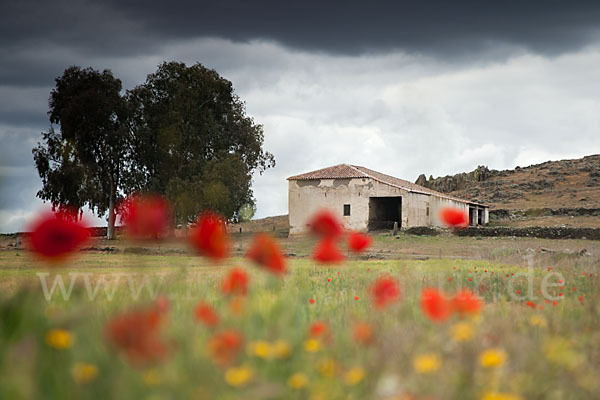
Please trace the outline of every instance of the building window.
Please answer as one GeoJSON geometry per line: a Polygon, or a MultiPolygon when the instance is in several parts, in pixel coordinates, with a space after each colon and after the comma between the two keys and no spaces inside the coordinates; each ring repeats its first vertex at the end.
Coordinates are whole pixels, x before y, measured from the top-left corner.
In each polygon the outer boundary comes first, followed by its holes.
{"type": "Polygon", "coordinates": [[[346,216],[350,216],[351,212],[350,211],[350,204],[345,204],[343,207],[343,215],[346,216]]]}

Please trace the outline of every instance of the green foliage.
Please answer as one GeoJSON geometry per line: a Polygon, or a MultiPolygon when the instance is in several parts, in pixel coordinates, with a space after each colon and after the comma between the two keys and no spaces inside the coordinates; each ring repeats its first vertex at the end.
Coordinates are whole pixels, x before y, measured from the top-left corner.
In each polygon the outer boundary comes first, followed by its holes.
{"type": "Polygon", "coordinates": [[[250,204],[245,204],[240,208],[239,213],[238,212],[240,222],[246,222],[251,220],[254,216],[256,211],[256,207],[254,205],[250,204]]]}

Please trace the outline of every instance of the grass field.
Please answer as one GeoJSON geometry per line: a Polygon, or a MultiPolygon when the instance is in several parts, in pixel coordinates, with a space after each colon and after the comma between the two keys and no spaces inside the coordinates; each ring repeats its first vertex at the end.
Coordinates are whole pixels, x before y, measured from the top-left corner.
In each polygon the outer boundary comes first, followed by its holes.
{"type": "Polygon", "coordinates": [[[598,242],[587,241],[553,241],[443,237],[377,236],[372,252],[335,267],[319,266],[307,257],[314,242],[306,238],[281,239],[286,253],[295,255],[288,260],[290,272],[282,278],[270,275],[241,258],[250,236],[236,235],[234,248],[236,257],[218,265],[188,253],[175,242],[142,250],[127,242],[96,243],[98,247],[113,245],[122,251],[112,253],[84,252],[61,269],[45,269],[28,253],[3,246],[0,257],[0,398],[10,399],[324,399],[600,399],[600,294],[598,242]],[[123,312],[153,308],[158,294],[159,302],[168,298],[169,310],[162,313],[160,336],[167,349],[164,360],[137,365],[106,341],[106,323],[123,312]],[[420,302],[422,288],[439,287],[449,294],[468,287],[486,302],[480,314],[462,318],[455,316],[442,323],[432,322],[422,312],[420,302]],[[382,310],[373,306],[370,287],[379,276],[389,276],[401,283],[401,300],[382,310]],[[249,292],[245,298],[227,298],[220,290],[220,281],[234,265],[250,272],[249,292]],[[213,336],[230,331],[238,332],[244,343],[231,359],[220,363],[210,345],[213,336]],[[221,321],[210,328],[194,319],[195,307],[201,301],[213,306],[221,321]],[[311,324],[320,320],[328,326],[326,332],[311,336],[311,324]],[[371,328],[371,335],[357,337],[357,326],[371,328]],[[585,247],[587,255],[578,254],[585,247]]]}

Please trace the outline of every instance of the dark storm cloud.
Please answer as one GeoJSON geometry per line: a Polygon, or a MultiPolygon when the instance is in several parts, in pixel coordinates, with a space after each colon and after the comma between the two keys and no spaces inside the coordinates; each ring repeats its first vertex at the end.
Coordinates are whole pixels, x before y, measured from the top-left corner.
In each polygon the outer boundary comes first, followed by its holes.
{"type": "Polygon", "coordinates": [[[127,54],[147,52],[161,40],[176,40],[200,37],[217,37],[239,41],[262,39],[277,41],[289,47],[337,53],[375,52],[396,49],[416,53],[447,57],[481,51],[489,46],[501,43],[544,54],[556,54],[575,49],[588,43],[596,37],[600,20],[600,7],[597,2],[537,1],[486,2],[478,1],[376,1],[352,0],[340,2],[310,0],[291,2],[278,0],[258,1],[231,0],[211,1],[180,0],[164,2],[149,2],[145,0],[112,0],[104,2],[76,1],[41,2],[30,0],[13,0],[5,3],[0,21],[0,42],[4,48],[17,48],[25,44],[40,47],[59,42],[92,53],[127,54]]]}

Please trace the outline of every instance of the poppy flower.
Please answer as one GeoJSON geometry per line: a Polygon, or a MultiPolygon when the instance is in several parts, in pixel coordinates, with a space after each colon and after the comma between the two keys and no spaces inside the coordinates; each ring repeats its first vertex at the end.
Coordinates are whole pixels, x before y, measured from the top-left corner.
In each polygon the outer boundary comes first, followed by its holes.
{"type": "Polygon", "coordinates": [[[442,223],[448,227],[459,228],[463,228],[468,226],[469,220],[468,215],[466,211],[461,209],[450,207],[446,207],[440,210],[439,217],[442,223]]]}
{"type": "Polygon", "coordinates": [[[530,301],[527,301],[526,304],[528,307],[535,309],[537,307],[535,303],[530,301]]]}
{"type": "Polygon", "coordinates": [[[212,327],[216,326],[219,322],[219,316],[213,308],[208,303],[201,302],[196,306],[195,311],[195,317],[198,321],[203,323],[206,327],[212,327]]]}
{"type": "Polygon", "coordinates": [[[171,219],[171,209],[168,202],[162,197],[158,195],[134,195],[123,201],[121,220],[125,225],[126,232],[132,239],[157,239],[166,236],[169,230],[169,226],[171,219]]]}
{"type": "Polygon", "coordinates": [[[170,308],[170,302],[167,296],[163,294],[159,294],[161,295],[158,295],[155,301],[155,305],[158,311],[164,313],[166,313],[170,308]]]}
{"type": "Polygon", "coordinates": [[[366,250],[370,246],[372,242],[372,238],[368,235],[360,232],[351,232],[348,237],[348,242],[347,240],[348,247],[351,251],[356,252],[361,252],[366,250]]]}
{"type": "Polygon", "coordinates": [[[440,291],[434,288],[427,288],[422,291],[421,296],[421,308],[425,315],[434,322],[442,322],[446,320],[450,317],[452,310],[451,304],[440,291]]]}
{"type": "Polygon", "coordinates": [[[311,324],[309,331],[310,336],[313,337],[318,337],[326,335],[329,329],[327,323],[326,323],[322,321],[315,321],[315,322],[311,324]]]}
{"type": "Polygon", "coordinates": [[[382,309],[395,302],[399,300],[401,295],[400,289],[398,284],[395,280],[390,277],[379,277],[375,282],[371,288],[371,293],[373,302],[376,308],[382,309]]]}
{"type": "Polygon", "coordinates": [[[223,279],[221,287],[222,292],[227,295],[246,295],[248,288],[249,277],[245,270],[238,268],[234,268],[229,271],[227,276],[223,279]]]}
{"type": "Polygon", "coordinates": [[[311,304],[315,304],[316,300],[315,302],[315,299],[311,298],[310,300],[309,298],[309,303],[311,304]]]}
{"type": "Polygon", "coordinates": [[[267,235],[262,233],[254,235],[253,241],[245,256],[247,258],[266,269],[273,274],[280,275],[286,272],[286,266],[285,259],[278,244],[274,239],[267,235]]]}
{"type": "Polygon", "coordinates": [[[48,261],[53,262],[62,261],[77,250],[89,240],[89,232],[86,226],[77,217],[77,212],[68,210],[70,211],[48,212],[42,214],[35,219],[28,229],[30,233],[28,239],[31,250],[39,256],[48,261]]]}
{"type": "Polygon", "coordinates": [[[344,229],[343,225],[335,215],[330,211],[325,209],[315,213],[308,223],[311,232],[316,235],[325,238],[335,238],[341,236],[344,229]]]}
{"type": "Polygon", "coordinates": [[[354,326],[353,337],[357,343],[366,345],[372,343],[374,339],[374,334],[372,326],[368,323],[363,322],[359,323],[354,326]]]}
{"type": "Polygon", "coordinates": [[[235,360],[244,343],[244,340],[242,335],[235,331],[226,331],[213,335],[208,342],[208,350],[214,361],[219,365],[224,366],[232,364],[235,360]]]}
{"type": "Polygon", "coordinates": [[[316,261],[320,263],[339,263],[344,261],[345,257],[340,251],[334,238],[324,238],[316,245],[313,253],[312,258],[316,261]]]}
{"type": "Polygon", "coordinates": [[[215,212],[206,211],[199,215],[196,226],[189,232],[188,239],[191,244],[200,254],[215,260],[221,260],[227,257],[229,252],[229,240],[227,234],[224,218],[215,212]]]}
{"type": "Polygon", "coordinates": [[[163,313],[155,307],[152,307],[147,309],[137,310],[118,315],[107,321],[104,334],[108,343],[113,347],[124,354],[128,362],[134,365],[142,365],[155,363],[159,361],[163,361],[168,355],[169,351],[168,347],[163,341],[160,335],[160,329],[164,320],[163,313]]]}
{"type": "Polygon", "coordinates": [[[454,311],[461,315],[465,315],[476,314],[480,311],[483,306],[483,303],[474,293],[467,289],[457,292],[452,302],[452,306],[454,311]]]}

